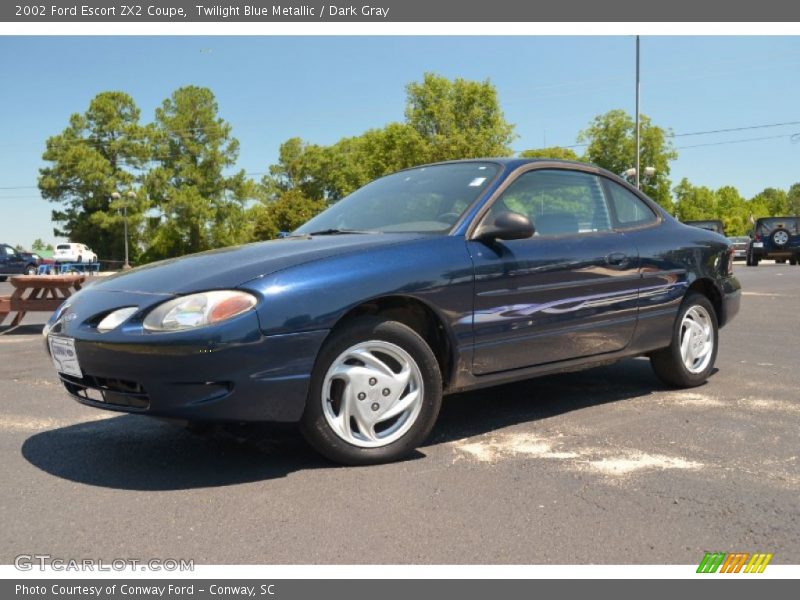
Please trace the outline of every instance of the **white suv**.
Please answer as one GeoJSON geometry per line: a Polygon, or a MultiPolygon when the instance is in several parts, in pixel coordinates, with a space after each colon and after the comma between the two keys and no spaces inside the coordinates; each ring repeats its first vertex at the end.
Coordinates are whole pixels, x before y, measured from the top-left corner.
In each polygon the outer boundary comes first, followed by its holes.
{"type": "Polygon", "coordinates": [[[89,247],[84,244],[76,243],[63,243],[56,246],[53,258],[55,263],[93,263],[97,262],[97,256],[89,247]]]}

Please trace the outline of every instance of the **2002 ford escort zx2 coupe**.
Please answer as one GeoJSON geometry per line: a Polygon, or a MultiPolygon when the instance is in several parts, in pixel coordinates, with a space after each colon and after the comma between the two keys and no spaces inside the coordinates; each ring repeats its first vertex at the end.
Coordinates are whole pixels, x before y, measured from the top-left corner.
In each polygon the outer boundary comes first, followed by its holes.
{"type": "Polygon", "coordinates": [[[51,318],[45,329],[48,349],[67,391],[81,402],[94,407],[191,421],[297,421],[309,442],[328,458],[351,465],[395,460],[424,443],[436,420],[444,394],[602,364],[626,357],[647,355],[658,377],[671,386],[701,385],[712,372],[718,348],[718,329],[738,313],[741,286],[732,273],[733,255],[729,242],[718,234],[678,223],[650,199],[614,175],[596,167],[564,161],[503,159],[458,161],[413,168],[378,179],[341,200],[284,239],[217,250],[149,265],[95,283],[71,297],[51,318]]]}

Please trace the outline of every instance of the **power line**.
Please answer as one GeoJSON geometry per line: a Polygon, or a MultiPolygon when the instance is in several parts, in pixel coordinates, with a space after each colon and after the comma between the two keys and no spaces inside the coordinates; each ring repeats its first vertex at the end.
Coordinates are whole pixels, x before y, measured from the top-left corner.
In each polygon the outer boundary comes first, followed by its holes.
{"type": "Polygon", "coordinates": [[[678,147],[675,149],[685,149],[714,146],[743,143],[747,142],[787,138],[791,138],[798,134],[785,134],[787,135],[770,136],[751,138],[747,138],[735,140],[730,140],[719,142],[715,142],[699,144],[678,147]]]}
{"type": "Polygon", "coordinates": [[[791,121],[789,122],[779,123],[730,128],[684,133],[670,135],[667,137],[684,137],[702,135],[721,133],[735,132],[747,130],[770,128],[795,125],[800,125],[800,121],[791,121]]]}

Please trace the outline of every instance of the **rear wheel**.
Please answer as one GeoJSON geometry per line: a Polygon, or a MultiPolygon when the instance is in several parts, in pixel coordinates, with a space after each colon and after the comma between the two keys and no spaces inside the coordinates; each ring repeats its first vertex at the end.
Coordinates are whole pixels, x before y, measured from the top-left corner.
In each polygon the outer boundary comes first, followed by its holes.
{"type": "Polygon", "coordinates": [[[0,276],[0,282],[5,282],[7,280],[7,276],[0,276]]]}
{"type": "Polygon", "coordinates": [[[798,259],[797,258],[793,258],[789,259],[789,265],[796,266],[798,263],[798,259]]]}
{"type": "Polygon", "coordinates": [[[713,369],[717,354],[718,344],[718,327],[716,313],[708,298],[701,294],[692,291],[684,300],[675,323],[670,346],[652,354],[650,358],[652,366],[656,374],[663,382],[676,387],[692,387],[700,385],[705,382],[713,369]]]}
{"type": "Polygon", "coordinates": [[[366,317],[352,322],[333,333],[320,352],[313,374],[305,411],[301,421],[301,430],[310,444],[323,455],[336,462],[355,465],[388,462],[402,458],[424,442],[433,427],[441,406],[442,380],[437,360],[427,343],[413,330],[398,322],[376,317],[366,317]]]}

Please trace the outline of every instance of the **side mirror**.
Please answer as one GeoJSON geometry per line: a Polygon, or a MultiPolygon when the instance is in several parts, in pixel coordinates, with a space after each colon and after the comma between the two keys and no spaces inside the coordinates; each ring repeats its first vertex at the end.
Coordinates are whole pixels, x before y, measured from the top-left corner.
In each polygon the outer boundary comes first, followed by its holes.
{"type": "Polygon", "coordinates": [[[519,213],[511,211],[503,211],[496,216],[493,221],[483,222],[479,227],[476,233],[475,239],[488,242],[496,240],[506,240],[527,239],[534,235],[535,229],[532,223],[528,217],[519,213]]]}

